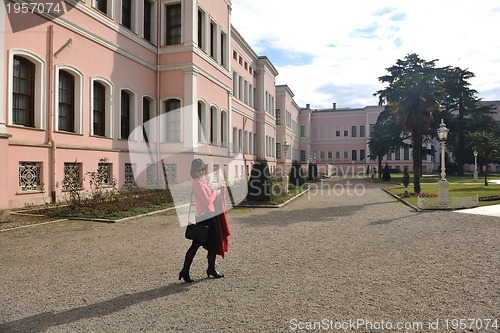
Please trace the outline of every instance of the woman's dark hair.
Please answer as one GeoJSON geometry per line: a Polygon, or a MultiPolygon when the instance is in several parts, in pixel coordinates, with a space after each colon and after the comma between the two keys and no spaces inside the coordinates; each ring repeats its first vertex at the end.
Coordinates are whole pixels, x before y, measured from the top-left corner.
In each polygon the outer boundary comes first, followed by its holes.
{"type": "Polygon", "coordinates": [[[197,174],[198,170],[203,169],[205,175],[207,169],[206,164],[199,158],[197,158],[192,161],[190,174],[192,178],[197,178],[197,174]]]}

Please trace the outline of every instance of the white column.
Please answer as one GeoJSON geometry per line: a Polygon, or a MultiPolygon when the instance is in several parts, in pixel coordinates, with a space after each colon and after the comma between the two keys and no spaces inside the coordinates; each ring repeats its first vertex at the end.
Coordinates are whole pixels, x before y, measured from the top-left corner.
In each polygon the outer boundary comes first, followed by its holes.
{"type": "Polygon", "coordinates": [[[184,20],[183,24],[184,36],[184,44],[193,45],[197,37],[197,17],[198,9],[196,0],[186,0],[185,3],[184,20]]]}
{"type": "MultiPolygon", "coordinates": [[[[0,24],[3,26],[0,26],[0,79],[4,83],[2,87],[7,87],[8,79],[5,74],[5,64],[8,62],[5,58],[5,43],[6,27],[7,23],[6,16],[5,6],[1,4],[0,9],[0,24]]],[[[0,92],[0,136],[8,136],[6,125],[6,113],[9,111],[6,106],[5,94],[7,93],[7,89],[2,89],[0,92]]]]}
{"type": "Polygon", "coordinates": [[[181,131],[184,144],[184,151],[193,151],[197,147],[198,127],[197,104],[197,73],[193,70],[187,70],[184,74],[184,104],[182,108],[182,125],[181,131]]]}

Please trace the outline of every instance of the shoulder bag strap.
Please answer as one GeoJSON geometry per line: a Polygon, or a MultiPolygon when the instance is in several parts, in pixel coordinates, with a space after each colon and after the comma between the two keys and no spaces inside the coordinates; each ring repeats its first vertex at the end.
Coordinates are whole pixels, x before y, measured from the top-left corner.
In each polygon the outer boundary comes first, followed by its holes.
{"type": "MultiPolygon", "coordinates": [[[[191,196],[189,208],[188,221],[188,223],[192,222],[190,220],[190,216],[192,207],[193,199],[193,191],[194,185],[193,183],[191,190],[191,196]]],[[[195,222],[196,224],[196,221],[195,222]]]]}

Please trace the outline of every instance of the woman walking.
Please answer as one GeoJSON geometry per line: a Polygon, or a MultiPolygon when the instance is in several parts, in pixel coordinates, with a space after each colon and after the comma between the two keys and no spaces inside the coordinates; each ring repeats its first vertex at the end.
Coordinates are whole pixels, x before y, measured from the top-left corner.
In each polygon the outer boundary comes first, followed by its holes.
{"type": "Polygon", "coordinates": [[[217,271],[215,265],[216,257],[219,247],[221,241],[220,236],[219,223],[215,211],[214,202],[217,197],[221,195],[221,190],[219,189],[212,191],[206,183],[203,177],[206,173],[206,166],[201,159],[196,159],[192,161],[190,174],[192,178],[192,194],[196,207],[196,223],[209,226],[208,237],[206,243],[200,243],[199,241],[193,240],[191,245],[186,253],[183,268],[179,274],[179,280],[183,279],[186,282],[190,283],[194,281],[189,274],[191,264],[199,247],[204,246],[208,252],[207,256],[208,262],[207,277],[221,278],[225,275],[217,271]]]}

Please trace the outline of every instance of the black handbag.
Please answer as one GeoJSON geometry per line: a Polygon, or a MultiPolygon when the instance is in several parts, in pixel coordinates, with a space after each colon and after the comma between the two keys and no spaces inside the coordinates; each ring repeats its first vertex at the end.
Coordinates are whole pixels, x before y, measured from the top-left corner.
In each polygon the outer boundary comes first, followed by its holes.
{"type": "Polygon", "coordinates": [[[190,220],[191,211],[193,199],[193,193],[191,190],[191,199],[189,208],[188,223],[188,224],[185,231],[185,238],[188,239],[196,241],[200,243],[204,243],[207,241],[209,228],[207,225],[197,224],[196,221],[193,224],[190,220]]]}

